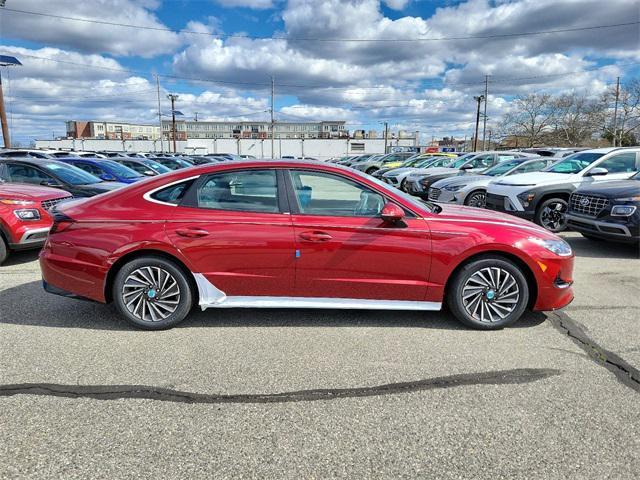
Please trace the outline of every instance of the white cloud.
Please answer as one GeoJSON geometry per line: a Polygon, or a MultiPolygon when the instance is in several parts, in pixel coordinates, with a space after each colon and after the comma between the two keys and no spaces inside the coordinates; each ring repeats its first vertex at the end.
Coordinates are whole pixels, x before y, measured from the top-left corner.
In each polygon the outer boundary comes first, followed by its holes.
{"type": "MultiPolygon", "coordinates": [[[[180,46],[180,38],[176,33],[159,30],[149,30],[115,26],[23,14],[0,9],[0,28],[3,38],[18,39],[71,48],[84,52],[107,53],[118,55],[149,57],[172,52],[180,46]]],[[[40,0],[20,0],[19,9],[49,14],[98,20],[113,23],[130,24],[161,29],[166,28],[150,10],[158,7],[157,1],[116,0],[94,0],[90,1],[58,0],[44,2],[40,0]]]]}
{"type": "Polygon", "coordinates": [[[224,7],[229,8],[241,7],[259,10],[264,9],[269,9],[274,7],[274,3],[273,0],[213,0],[218,4],[224,7]]]}
{"type": "Polygon", "coordinates": [[[390,8],[396,10],[403,10],[410,2],[410,0],[384,0],[384,3],[390,8]]]}

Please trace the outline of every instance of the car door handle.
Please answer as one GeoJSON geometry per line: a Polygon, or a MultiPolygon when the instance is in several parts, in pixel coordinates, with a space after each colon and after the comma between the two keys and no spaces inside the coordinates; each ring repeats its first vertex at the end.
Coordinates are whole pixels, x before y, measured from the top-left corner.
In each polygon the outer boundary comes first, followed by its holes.
{"type": "Polygon", "coordinates": [[[209,232],[205,230],[196,228],[188,228],[184,229],[176,229],[176,234],[180,236],[191,238],[195,238],[207,236],[209,232]]]}
{"type": "Polygon", "coordinates": [[[303,232],[299,235],[302,239],[310,241],[319,242],[323,242],[328,241],[332,239],[331,235],[325,232],[319,231],[306,231],[308,232],[303,232]]]}

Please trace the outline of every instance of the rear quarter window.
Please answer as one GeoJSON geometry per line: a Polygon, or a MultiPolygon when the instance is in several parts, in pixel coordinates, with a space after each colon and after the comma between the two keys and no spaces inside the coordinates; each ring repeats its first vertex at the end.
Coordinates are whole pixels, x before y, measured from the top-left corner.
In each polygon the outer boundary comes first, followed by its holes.
{"type": "Polygon", "coordinates": [[[193,179],[166,187],[151,194],[150,198],[160,202],[178,205],[181,201],[188,190],[195,180],[193,179]]]}

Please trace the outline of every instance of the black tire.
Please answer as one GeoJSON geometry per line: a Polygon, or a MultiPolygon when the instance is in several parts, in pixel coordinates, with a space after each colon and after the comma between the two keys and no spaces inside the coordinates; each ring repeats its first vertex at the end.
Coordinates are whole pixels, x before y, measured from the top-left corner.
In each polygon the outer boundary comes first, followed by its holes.
{"type": "Polygon", "coordinates": [[[8,255],[8,247],[2,234],[0,234],[0,265],[7,259],[8,255]]]}
{"type": "Polygon", "coordinates": [[[567,200],[560,198],[551,198],[546,200],[537,208],[535,216],[535,223],[554,233],[562,232],[567,229],[567,224],[566,213],[568,208],[568,204],[567,200]]]}
{"type": "MultiPolygon", "coordinates": [[[[191,285],[186,274],[172,261],[157,256],[145,256],[131,261],[124,265],[118,272],[115,277],[112,288],[112,293],[115,305],[120,314],[131,324],[139,328],[150,330],[163,330],[173,327],[185,319],[192,307],[194,297],[191,285]],[[137,291],[143,287],[142,301],[143,305],[136,309],[136,302],[128,307],[124,298],[125,288],[133,288],[137,291]],[[147,288],[150,282],[145,286],[140,282],[128,277],[133,274],[137,278],[153,280],[152,289],[147,288]],[[167,312],[171,307],[163,304],[178,302],[173,312],[167,312]],[[169,288],[171,278],[175,281],[178,291],[177,296],[175,295],[176,287],[169,288]],[[124,287],[127,279],[135,285],[135,287],[124,287]],[[161,316],[161,314],[167,314],[165,318],[155,320],[151,317],[161,316]],[[159,272],[159,279],[156,283],[155,274],[159,272]],[[153,297],[149,294],[153,289],[153,297]],[[140,268],[144,274],[140,273],[140,268]]],[[[136,295],[135,290],[127,299],[128,301],[136,295]]]]}
{"type": "Polygon", "coordinates": [[[379,169],[375,167],[369,167],[365,172],[366,174],[371,175],[379,169]]]}
{"type": "Polygon", "coordinates": [[[465,198],[464,205],[479,208],[485,208],[486,202],[486,192],[483,190],[476,190],[472,192],[465,198]]]}
{"type": "Polygon", "coordinates": [[[462,267],[452,279],[447,292],[446,300],[452,313],[460,322],[469,327],[481,330],[499,330],[516,322],[524,312],[529,302],[529,288],[525,276],[519,267],[512,262],[503,258],[491,257],[472,261],[462,267]],[[477,284],[474,276],[479,272],[487,278],[493,278],[497,276],[495,269],[500,269],[500,276],[497,283],[502,279],[504,287],[511,285],[511,278],[515,282],[513,287],[505,290],[501,300],[499,288],[496,288],[489,299],[489,289],[482,290],[477,304],[473,303],[476,289],[483,288],[477,284]],[[463,299],[463,291],[465,295],[473,294],[472,299],[463,299]],[[487,274],[487,269],[493,269],[491,274],[493,277],[487,274]],[[512,309],[508,312],[509,307],[503,305],[513,305],[512,309]],[[503,303],[516,300],[512,303],[503,303]],[[485,315],[485,311],[489,313],[485,315]]]}

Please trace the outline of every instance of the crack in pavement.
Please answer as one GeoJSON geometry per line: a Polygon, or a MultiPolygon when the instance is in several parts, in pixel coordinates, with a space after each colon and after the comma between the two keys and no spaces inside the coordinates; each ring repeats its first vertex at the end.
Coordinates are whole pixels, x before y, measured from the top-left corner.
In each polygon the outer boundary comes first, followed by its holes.
{"type": "Polygon", "coordinates": [[[144,385],[71,385],[35,383],[0,385],[0,397],[24,394],[72,398],[89,398],[99,400],[130,399],[146,399],[171,402],[209,404],[234,403],[279,403],[328,400],[347,398],[366,397],[416,392],[437,389],[473,385],[497,385],[530,383],[561,374],[562,370],[552,369],[524,369],[517,369],[453,375],[409,382],[396,383],[367,387],[307,390],[268,394],[205,394],[144,385]]]}
{"type": "Polygon", "coordinates": [[[567,335],[593,360],[613,373],[619,381],[628,387],[640,393],[640,370],[634,367],[615,353],[608,350],[601,346],[588,336],[583,327],[565,313],[563,312],[554,312],[549,314],[549,318],[553,326],[562,333],[567,335]]]}

